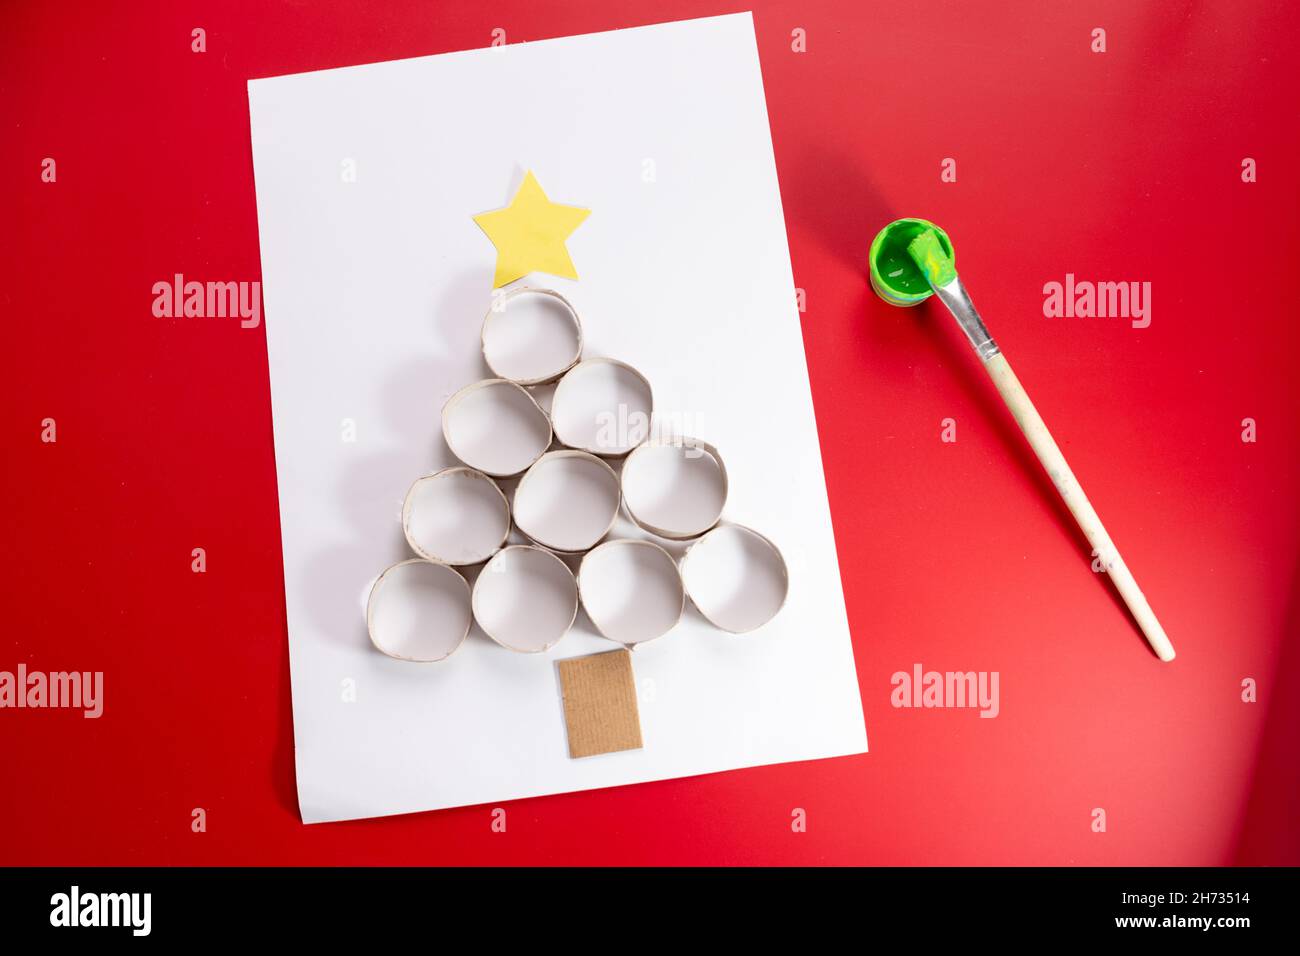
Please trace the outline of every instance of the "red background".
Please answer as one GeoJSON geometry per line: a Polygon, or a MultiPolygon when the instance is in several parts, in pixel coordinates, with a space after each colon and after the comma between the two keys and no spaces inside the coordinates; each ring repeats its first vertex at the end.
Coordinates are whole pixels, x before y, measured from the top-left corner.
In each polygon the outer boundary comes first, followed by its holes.
{"type": "Polygon", "coordinates": [[[94,722],[73,711],[0,710],[0,863],[1300,863],[1297,552],[1300,470],[1296,353],[1298,28],[1286,3],[757,3],[755,20],[797,285],[806,289],[805,340],[871,747],[869,755],[508,803],[508,832],[490,832],[490,806],[305,828],[296,807],[281,558],[264,332],[231,322],[154,319],[151,284],[176,272],[203,279],[260,279],[245,81],[249,78],[485,46],[497,26],[516,42],[745,9],[741,3],[359,2],[6,4],[0,14],[0,272],[3,309],[4,613],[0,669],[105,671],[105,716],[94,722]],[[932,217],[954,236],[961,272],[996,336],[1049,423],[1180,652],[1175,664],[1157,662],[1109,588],[959,333],[931,304],[905,312],[878,303],[864,279],[865,251],[876,229],[899,214],[932,217]],[[892,709],[889,676],[913,666],[1000,671],[1002,715],[892,709]],[[1082,279],[1151,281],[1153,323],[1043,317],[1043,285],[1070,272],[1082,279]],[[207,548],[208,573],[190,573],[191,548],[207,548]],[[942,158],[957,159],[958,182],[940,182],[942,158]],[[57,419],[57,444],[39,441],[43,418],[57,419]],[[191,53],[191,28],[207,30],[207,53],[191,53]],[[192,808],[208,810],[208,832],[191,832],[192,808]],[[57,183],[40,182],[43,158],[57,159],[57,183]],[[1242,158],[1258,161],[1258,183],[1241,181],[1242,158]],[[1090,52],[1091,30],[1107,29],[1107,52],[1090,52]],[[1241,701],[1242,679],[1257,680],[1259,702],[1241,701]],[[957,420],[958,442],[939,441],[945,417],[957,420]],[[1242,443],[1244,417],[1258,421],[1258,442],[1242,443]],[[807,810],[807,833],[791,832],[794,807],[807,810]],[[791,51],[793,28],[807,30],[807,53],[791,51]],[[1107,810],[1107,832],[1091,832],[1095,807],[1107,810]]]}

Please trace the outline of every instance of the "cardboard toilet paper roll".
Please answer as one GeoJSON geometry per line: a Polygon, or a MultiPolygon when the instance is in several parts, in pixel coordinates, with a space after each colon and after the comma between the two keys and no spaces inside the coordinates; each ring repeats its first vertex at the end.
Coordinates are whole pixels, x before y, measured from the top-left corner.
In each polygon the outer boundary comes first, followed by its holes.
{"type": "Polygon", "coordinates": [[[523,387],[503,379],[487,379],[466,386],[452,396],[442,408],[442,424],[444,436],[451,451],[465,464],[493,477],[512,477],[523,472],[543,454],[552,442],[551,420],[523,387]]]}
{"type": "Polygon", "coordinates": [[[470,565],[486,561],[504,545],[509,533],[511,518],[510,507],[505,495],[491,478],[472,468],[457,466],[417,479],[410,488],[404,501],[402,523],[406,540],[414,552],[425,559],[454,566],[470,565]]]}
{"type": "Polygon", "coordinates": [[[624,462],[621,475],[621,493],[630,518],[639,527],[670,540],[686,540],[703,534],[716,525],[721,516],[728,492],[727,472],[722,458],[714,446],[696,439],[682,437],[664,441],[650,440],[634,448],[624,462]]]}
{"type": "Polygon", "coordinates": [[[519,530],[534,542],[549,549],[571,554],[584,551],[596,545],[611,529],[617,516],[620,499],[619,478],[612,468],[599,457],[577,450],[563,449],[545,453],[521,478],[514,495],[514,518],[519,530]]]}
{"type": "Polygon", "coordinates": [[[582,603],[593,624],[602,635],[616,642],[631,646],[655,639],[669,632],[681,619],[685,603],[685,590],[676,562],[662,547],[650,541],[635,539],[616,539],[601,544],[584,556],[578,571],[578,582],[582,603]]]}
{"type": "Polygon", "coordinates": [[[560,379],[552,399],[551,414],[555,435],[564,445],[604,457],[616,457],[626,454],[649,436],[653,410],[653,392],[645,376],[628,364],[609,358],[589,358],[578,363],[560,379]]]}
{"type": "Polygon", "coordinates": [[[399,660],[415,662],[434,662],[446,659],[459,648],[469,631],[471,620],[471,592],[468,582],[452,567],[419,559],[409,559],[389,567],[377,578],[370,591],[366,610],[367,630],[372,643],[380,652],[399,660]]]}
{"type": "Polygon", "coordinates": [[[531,545],[512,545],[498,552],[482,569],[473,588],[472,607],[474,616],[485,633],[496,642],[511,650],[527,653],[544,652],[565,636],[575,620],[578,606],[577,586],[573,574],[560,558],[545,549],[531,545]]]}
{"type": "Polygon", "coordinates": [[[739,525],[727,524],[715,528],[689,547],[681,561],[680,569],[686,592],[703,616],[720,629],[735,633],[752,631],[771,620],[783,606],[788,593],[789,581],[787,566],[779,550],[770,540],[753,530],[739,525]]]}
{"type": "Polygon", "coordinates": [[[583,345],[582,326],[576,311],[564,297],[554,290],[535,288],[519,288],[496,298],[483,323],[481,339],[485,361],[495,376],[523,385],[530,386],[553,382],[580,361],[583,345]]]}

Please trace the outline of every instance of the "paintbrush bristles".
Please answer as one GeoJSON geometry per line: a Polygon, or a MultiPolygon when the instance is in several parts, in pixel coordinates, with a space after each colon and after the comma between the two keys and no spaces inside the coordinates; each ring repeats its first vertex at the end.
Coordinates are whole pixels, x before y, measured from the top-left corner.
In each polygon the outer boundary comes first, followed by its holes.
{"type": "Polygon", "coordinates": [[[933,229],[926,229],[915,237],[908,245],[907,250],[910,256],[920,269],[931,286],[937,288],[946,285],[955,279],[957,274],[952,259],[944,249],[933,229]]]}

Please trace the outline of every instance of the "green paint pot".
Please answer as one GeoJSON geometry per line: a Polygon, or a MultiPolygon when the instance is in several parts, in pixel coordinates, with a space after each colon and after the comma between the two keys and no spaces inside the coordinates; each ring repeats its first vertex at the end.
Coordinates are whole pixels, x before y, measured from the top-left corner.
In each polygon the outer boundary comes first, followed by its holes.
{"type": "Polygon", "coordinates": [[[955,259],[951,243],[945,231],[933,223],[920,218],[903,218],[890,223],[879,232],[871,243],[869,254],[870,278],[873,290],[888,303],[898,306],[914,306],[934,293],[925,276],[908,253],[908,244],[919,234],[928,228],[934,230],[944,251],[955,259]]]}

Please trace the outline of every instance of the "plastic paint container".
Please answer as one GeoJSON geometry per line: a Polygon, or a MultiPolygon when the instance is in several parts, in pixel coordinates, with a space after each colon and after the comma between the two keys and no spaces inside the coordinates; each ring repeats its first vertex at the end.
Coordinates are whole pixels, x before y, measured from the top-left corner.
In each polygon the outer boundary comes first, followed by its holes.
{"type": "Polygon", "coordinates": [[[918,304],[934,294],[931,286],[908,252],[908,244],[925,229],[933,229],[937,235],[941,246],[949,256],[953,256],[953,249],[948,236],[940,227],[926,220],[914,218],[903,218],[890,223],[875,236],[869,250],[869,270],[871,283],[876,293],[892,305],[909,306],[918,304]]]}

